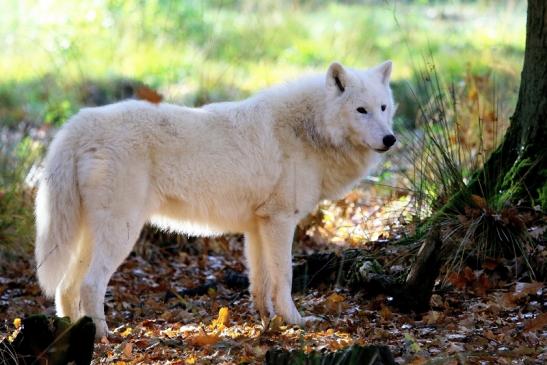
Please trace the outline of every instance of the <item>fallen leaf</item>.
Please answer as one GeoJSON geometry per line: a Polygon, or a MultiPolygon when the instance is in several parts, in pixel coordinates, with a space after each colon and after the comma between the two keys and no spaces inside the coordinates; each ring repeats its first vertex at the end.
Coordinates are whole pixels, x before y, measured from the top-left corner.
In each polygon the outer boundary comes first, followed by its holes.
{"type": "Polygon", "coordinates": [[[483,209],[487,208],[488,205],[486,200],[485,198],[475,194],[472,194],[470,198],[471,198],[471,200],[475,206],[481,209],[483,209]]]}
{"type": "Polygon", "coordinates": [[[344,296],[337,293],[333,293],[327,298],[327,302],[328,301],[332,303],[340,303],[346,300],[344,296]]]}
{"type": "Polygon", "coordinates": [[[444,307],[444,303],[443,299],[440,295],[436,294],[434,294],[431,296],[430,303],[431,307],[436,308],[442,308],[444,307]]]}
{"type": "Polygon", "coordinates": [[[547,312],[546,312],[539,314],[537,317],[526,322],[524,327],[524,331],[535,331],[543,329],[547,324],[547,312]]]}
{"type": "Polygon", "coordinates": [[[525,294],[523,295],[535,294],[543,287],[543,283],[539,282],[523,283],[525,282],[517,282],[515,286],[515,294],[525,294]]]}
{"type": "Polygon", "coordinates": [[[410,365],[422,365],[427,363],[428,362],[426,358],[418,356],[418,357],[413,358],[410,362],[407,363],[410,365]]]}
{"type": "Polygon", "coordinates": [[[126,337],[128,336],[132,333],[132,329],[131,327],[127,327],[124,331],[120,333],[121,338],[122,337],[126,337]]]}
{"type": "Polygon", "coordinates": [[[204,346],[213,345],[217,343],[220,339],[219,335],[213,334],[198,334],[200,335],[196,335],[189,338],[189,343],[196,346],[204,346]]]}
{"type": "Polygon", "coordinates": [[[492,331],[488,329],[483,332],[483,334],[487,339],[497,341],[497,338],[492,331]]]}
{"type": "Polygon", "coordinates": [[[436,324],[439,320],[441,317],[442,312],[432,310],[422,317],[422,318],[425,323],[429,325],[436,324]]]}
{"type": "Polygon", "coordinates": [[[132,353],[133,348],[133,344],[130,342],[128,342],[124,347],[122,352],[126,357],[130,357],[132,353]]]}
{"type": "Polygon", "coordinates": [[[498,265],[498,263],[497,261],[493,259],[488,258],[486,259],[485,259],[481,266],[482,266],[483,269],[486,269],[492,271],[496,269],[498,265]]]}
{"type": "Polygon", "coordinates": [[[468,266],[466,266],[463,271],[463,275],[468,284],[472,283],[476,278],[475,272],[468,266]]]}
{"type": "Polygon", "coordinates": [[[487,292],[492,286],[487,275],[483,272],[479,277],[474,284],[474,289],[476,294],[480,296],[485,296],[487,292]]]}
{"type": "Polygon", "coordinates": [[[270,321],[268,329],[273,332],[277,332],[281,329],[280,328],[284,323],[282,316],[276,315],[270,321]]]}
{"type": "Polygon", "coordinates": [[[334,313],[340,313],[343,309],[343,304],[345,303],[346,299],[344,296],[337,293],[334,293],[327,297],[327,298],[325,302],[325,308],[327,312],[334,313]]]}
{"type": "Polygon", "coordinates": [[[380,315],[382,319],[387,320],[391,319],[392,315],[392,313],[388,306],[382,306],[382,307],[380,310],[380,315]]]}
{"type": "Polygon", "coordinates": [[[215,322],[215,326],[224,326],[228,325],[230,315],[228,307],[221,307],[219,311],[218,316],[215,322]]]}
{"type": "Polygon", "coordinates": [[[143,85],[137,88],[135,92],[136,97],[141,100],[147,101],[154,104],[158,104],[163,100],[163,96],[153,89],[147,86],[143,85]]]}

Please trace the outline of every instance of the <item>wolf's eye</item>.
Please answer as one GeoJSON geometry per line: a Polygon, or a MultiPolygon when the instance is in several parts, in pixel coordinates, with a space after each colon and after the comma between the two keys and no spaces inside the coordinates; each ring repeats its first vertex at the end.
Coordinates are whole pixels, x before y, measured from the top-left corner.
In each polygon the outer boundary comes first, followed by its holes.
{"type": "Polygon", "coordinates": [[[366,114],[368,113],[366,109],[362,107],[358,107],[360,108],[357,108],[357,110],[359,113],[366,114]]]}
{"type": "Polygon", "coordinates": [[[385,103],[384,105],[381,105],[381,110],[384,111],[385,111],[386,107],[385,103]]]}

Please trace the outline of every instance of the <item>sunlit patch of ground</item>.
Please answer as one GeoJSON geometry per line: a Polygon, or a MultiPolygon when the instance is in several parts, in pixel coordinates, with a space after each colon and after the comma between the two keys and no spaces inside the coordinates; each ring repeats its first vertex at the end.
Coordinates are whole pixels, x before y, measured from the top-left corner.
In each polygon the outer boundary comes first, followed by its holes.
{"type": "Polygon", "coordinates": [[[384,201],[372,191],[357,190],[347,195],[345,199],[335,203],[328,201],[322,203],[316,216],[320,220],[320,224],[312,226],[307,232],[310,236],[319,241],[354,246],[380,240],[388,240],[400,238],[402,228],[412,220],[408,212],[412,203],[410,194],[401,194],[392,200],[384,201]]]}

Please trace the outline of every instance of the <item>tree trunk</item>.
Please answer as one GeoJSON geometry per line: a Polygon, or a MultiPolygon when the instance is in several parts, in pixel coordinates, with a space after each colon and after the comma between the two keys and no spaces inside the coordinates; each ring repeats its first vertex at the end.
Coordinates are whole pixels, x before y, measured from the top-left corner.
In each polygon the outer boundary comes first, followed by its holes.
{"type": "MultiPolygon", "coordinates": [[[[541,203],[545,210],[545,197],[547,190],[546,148],[547,138],[546,130],[547,114],[547,0],[528,0],[525,54],[517,105],[503,142],[491,156],[467,188],[452,197],[447,205],[459,203],[466,194],[473,193],[490,198],[497,197],[501,200],[510,199],[515,203],[521,200],[536,204],[541,203]]],[[[408,276],[405,289],[401,298],[413,298],[416,312],[425,310],[424,305],[429,300],[438,271],[436,269],[441,263],[441,245],[436,244],[440,239],[431,234],[426,239],[408,276]],[[435,269],[430,271],[432,262],[435,269]]],[[[429,221],[432,232],[438,229],[440,213],[429,221]]]]}
{"type": "Polygon", "coordinates": [[[485,186],[496,186],[492,191],[497,194],[502,194],[509,184],[520,183],[521,188],[512,200],[521,199],[532,202],[537,202],[540,189],[544,189],[547,180],[545,163],[547,136],[546,132],[547,112],[547,2],[543,0],[529,0],[527,14],[526,41],[523,67],[517,105],[503,142],[491,156],[484,166],[483,171],[479,176],[475,191],[485,186]]]}

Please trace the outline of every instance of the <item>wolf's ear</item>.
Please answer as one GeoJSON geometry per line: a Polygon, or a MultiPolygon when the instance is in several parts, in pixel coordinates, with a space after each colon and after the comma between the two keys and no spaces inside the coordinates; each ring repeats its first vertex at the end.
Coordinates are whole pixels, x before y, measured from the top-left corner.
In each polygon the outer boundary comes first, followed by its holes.
{"type": "Polygon", "coordinates": [[[382,82],[386,85],[389,84],[390,78],[391,78],[392,68],[392,62],[391,60],[388,60],[375,67],[375,68],[380,74],[382,82]]]}
{"type": "Polygon", "coordinates": [[[332,88],[336,90],[338,94],[342,94],[344,92],[347,85],[347,74],[344,68],[341,64],[337,62],[333,62],[330,66],[327,72],[327,79],[326,81],[327,87],[332,88]]]}

